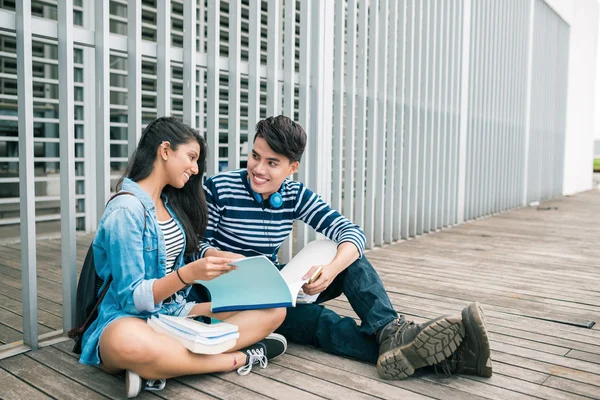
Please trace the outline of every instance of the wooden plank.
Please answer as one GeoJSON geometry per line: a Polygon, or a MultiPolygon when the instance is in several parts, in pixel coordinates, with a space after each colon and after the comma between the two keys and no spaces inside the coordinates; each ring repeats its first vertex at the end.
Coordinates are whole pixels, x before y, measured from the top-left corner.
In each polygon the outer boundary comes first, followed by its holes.
{"type": "Polygon", "coordinates": [[[35,400],[50,399],[50,397],[1,368],[0,369],[0,387],[0,398],[7,400],[23,400],[21,399],[35,400]]]}
{"type": "MultiPolygon", "coordinates": [[[[38,310],[38,322],[43,325],[53,330],[62,329],[62,318],[55,315],[47,312],[43,310],[38,310]]],[[[18,301],[6,296],[0,294],[0,308],[11,312],[19,316],[22,316],[22,302],[18,301]]]]}
{"type": "Polygon", "coordinates": [[[558,389],[563,390],[567,394],[571,396],[575,396],[572,394],[578,394],[582,396],[586,396],[589,398],[600,399],[600,387],[591,385],[562,378],[553,376],[544,382],[544,386],[552,387],[558,389]]]}
{"type": "Polygon", "coordinates": [[[89,389],[82,385],[39,363],[24,355],[13,357],[4,360],[0,360],[0,367],[6,370],[23,381],[37,388],[50,396],[55,398],[76,400],[81,399],[105,399],[102,395],[89,389]]]}
{"type": "MultiPolygon", "coordinates": [[[[302,346],[290,344],[288,348],[288,353],[301,359],[308,360],[319,364],[323,366],[330,366],[334,365],[343,373],[364,377],[376,380],[379,379],[375,366],[325,353],[310,346],[302,346]]],[[[420,378],[413,378],[400,381],[385,381],[386,384],[431,397],[439,399],[463,399],[467,396],[465,392],[451,388],[436,382],[427,382],[420,378]]],[[[476,400],[485,397],[473,396],[469,396],[470,399],[476,400]]]]}
{"type": "MultiPolygon", "coordinates": [[[[248,389],[229,383],[211,375],[191,375],[167,380],[167,387],[162,391],[156,394],[162,396],[163,392],[167,394],[165,398],[179,399],[180,394],[185,398],[190,397],[190,393],[183,388],[187,387],[193,390],[192,397],[196,396],[206,396],[219,398],[236,399],[263,399],[264,397],[248,389]],[[172,396],[170,394],[177,394],[172,396]]],[[[78,356],[71,352],[72,341],[57,344],[52,346],[77,362],[78,356]]],[[[123,377],[113,377],[119,382],[115,383],[118,389],[124,386],[124,382],[123,377]]],[[[98,367],[90,367],[95,369],[101,373],[107,375],[98,367]]]]}
{"type": "Polygon", "coordinates": [[[297,371],[307,377],[315,377],[306,383],[312,383],[312,385],[306,386],[306,390],[310,390],[316,394],[320,394],[328,398],[344,398],[349,397],[359,399],[363,398],[367,399],[375,397],[384,399],[395,398],[401,398],[422,399],[428,397],[400,388],[394,387],[383,382],[377,377],[373,379],[359,375],[349,374],[338,368],[348,360],[339,357],[334,366],[318,363],[291,355],[277,360],[277,363],[285,368],[297,371]]]}
{"type": "MultiPolygon", "coordinates": [[[[60,303],[53,302],[38,296],[38,306],[40,310],[43,310],[60,317],[62,314],[62,309],[60,303]]],[[[22,294],[20,288],[15,288],[11,286],[5,285],[0,279],[0,294],[1,294],[14,300],[21,302],[22,294]]]]}
{"type": "Polygon", "coordinates": [[[571,350],[567,353],[566,357],[577,359],[594,363],[599,364],[600,364],[600,351],[592,352],[588,352],[576,350],[571,350]]]}
{"type": "MultiPolygon", "coordinates": [[[[107,397],[117,399],[123,398],[125,394],[125,385],[124,376],[116,376],[108,374],[99,368],[80,364],[76,358],[54,347],[47,347],[35,352],[29,353],[28,356],[38,362],[54,370],[80,384],[107,397]]],[[[214,399],[214,397],[206,395],[173,380],[169,380],[167,387],[157,395],[164,398],[183,399],[214,399]]],[[[155,398],[148,392],[142,392],[138,398],[155,398]]]]}

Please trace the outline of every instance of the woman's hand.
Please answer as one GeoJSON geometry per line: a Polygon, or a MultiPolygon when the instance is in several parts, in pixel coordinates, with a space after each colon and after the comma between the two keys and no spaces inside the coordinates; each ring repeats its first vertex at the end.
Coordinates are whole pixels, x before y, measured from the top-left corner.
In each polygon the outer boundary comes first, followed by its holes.
{"type": "MultiPolygon", "coordinates": [[[[303,292],[308,295],[315,295],[320,293],[324,291],[333,281],[338,274],[337,270],[333,266],[329,265],[324,265],[320,275],[314,282],[310,283],[306,283],[302,288],[303,292]]],[[[304,277],[304,279],[308,279],[312,277],[319,267],[314,265],[307,273],[304,277]]]]}
{"type": "Polygon", "coordinates": [[[225,257],[219,257],[209,256],[195,261],[186,265],[192,272],[187,276],[191,277],[190,281],[200,280],[207,281],[213,279],[238,268],[229,264],[235,261],[235,258],[225,257]]]}

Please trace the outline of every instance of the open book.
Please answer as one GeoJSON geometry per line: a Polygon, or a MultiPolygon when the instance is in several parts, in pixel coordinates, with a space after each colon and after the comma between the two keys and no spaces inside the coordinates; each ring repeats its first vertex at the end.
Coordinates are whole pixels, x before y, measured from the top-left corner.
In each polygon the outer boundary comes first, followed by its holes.
{"type": "Polygon", "coordinates": [[[189,350],[195,353],[204,354],[220,354],[234,347],[239,336],[238,327],[235,325],[216,320],[209,324],[205,323],[185,317],[177,317],[161,314],[156,315],[147,320],[147,324],[159,333],[171,336],[189,350]]]}
{"type": "MultiPolygon", "coordinates": [[[[238,260],[234,264],[239,268],[209,281],[195,281],[207,287],[211,295],[212,312],[220,312],[282,307],[295,307],[301,287],[309,280],[302,278],[312,266],[329,264],[334,258],[337,252],[337,243],[329,240],[317,240],[309,243],[280,271],[267,257],[263,256],[250,257],[238,260]]],[[[301,293],[298,302],[310,302],[316,300],[316,296],[309,297],[301,293]]]]}

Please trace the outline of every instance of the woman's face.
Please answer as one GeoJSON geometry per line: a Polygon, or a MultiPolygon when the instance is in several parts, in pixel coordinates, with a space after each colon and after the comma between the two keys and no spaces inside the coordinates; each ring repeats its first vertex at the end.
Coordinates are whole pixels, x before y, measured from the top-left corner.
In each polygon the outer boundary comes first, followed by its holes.
{"type": "Polygon", "coordinates": [[[273,193],[278,191],[286,177],[294,173],[298,166],[299,162],[292,162],[285,156],[275,153],[267,143],[264,138],[259,137],[254,141],[254,146],[248,160],[247,169],[250,182],[253,191],[262,195],[264,200],[273,193]]]}
{"type": "Polygon", "coordinates": [[[175,151],[170,146],[167,150],[167,158],[165,163],[165,167],[167,178],[167,184],[177,188],[181,188],[188,182],[192,175],[198,174],[198,166],[197,162],[200,155],[200,147],[198,142],[194,140],[193,141],[179,145],[175,151]]]}

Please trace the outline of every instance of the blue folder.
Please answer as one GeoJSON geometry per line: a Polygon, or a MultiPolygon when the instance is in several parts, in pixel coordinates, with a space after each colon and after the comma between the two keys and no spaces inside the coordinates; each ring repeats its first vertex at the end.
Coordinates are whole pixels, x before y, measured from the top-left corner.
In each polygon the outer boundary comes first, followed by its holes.
{"type": "MultiPolygon", "coordinates": [[[[205,286],[210,291],[212,304],[211,312],[221,312],[294,306],[290,288],[273,263],[264,256],[257,256],[237,260],[234,264],[239,268],[209,281],[195,281],[205,286]]],[[[296,290],[294,300],[297,294],[296,290]]]]}

